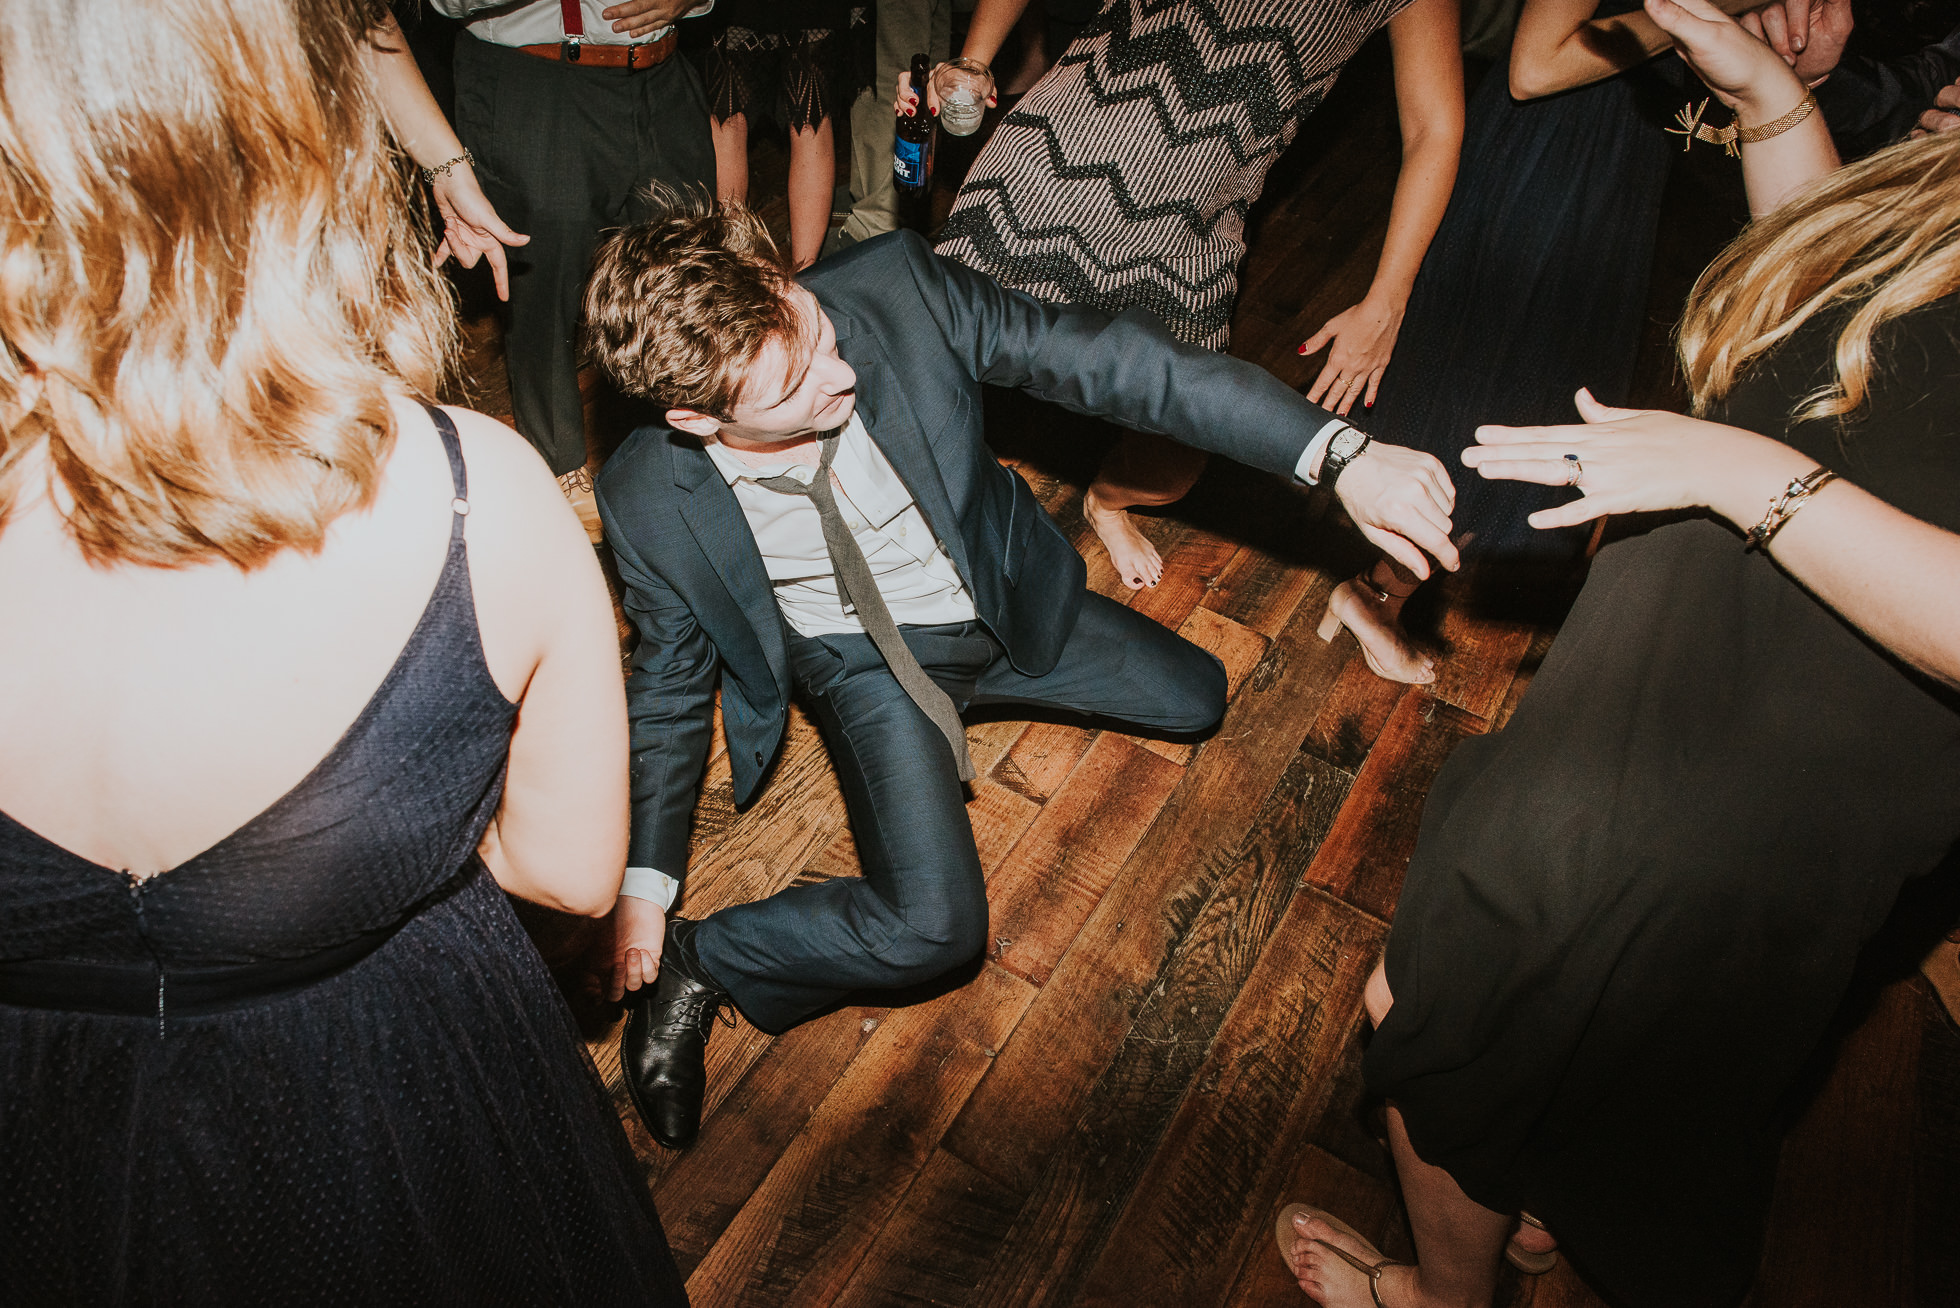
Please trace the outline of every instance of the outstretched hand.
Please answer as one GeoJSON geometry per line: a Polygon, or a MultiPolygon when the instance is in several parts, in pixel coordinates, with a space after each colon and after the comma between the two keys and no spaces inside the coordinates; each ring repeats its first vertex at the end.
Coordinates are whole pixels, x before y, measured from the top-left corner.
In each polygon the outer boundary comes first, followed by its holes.
{"type": "MultiPolygon", "coordinates": [[[[1769,97],[1795,102],[1795,97],[1777,97],[1777,91],[1797,83],[1789,65],[1761,38],[1752,34],[1707,0],[1643,0],[1646,14],[1672,38],[1676,48],[1692,69],[1729,108],[1737,109],[1769,97]]],[[[1790,106],[1786,103],[1778,103],[1777,113],[1790,106]]],[[[1799,95],[1804,87],[1795,85],[1799,95]]]]}
{"type": "Polygon", "coordinates": [[[1431,455],[1405,447],[1374,441],[1341,473],[1334,491],[1365,538],[1421,579],[1430,576],[1429,555],[1435,558],[1451,572],[1461,566],[1457,550],[1450,538],[1450,516],[1454,503],[1454,487],[1444,466],[1431,455]]]}
{"type": "Polygon", "coordinates": [[[489,260],[499,300],[509,300],[509,285],[505,248],[527,245],[531,238],[511,230],[484,194],[469,163],[459,163],[435,179],[432,188],[443,224],[443,236],[433,258],[436,265],[453,256],[464,269],[474,267],[480,258],[489,260]]]}
{"type": "Polygon", "coordinates": [[[1323,368],[1305,396],[1312,402],[1323,405],[1343,417],[1348,415],[1358,397],[1369,407],[1375,402],[1381,377],[1391,357],[1403,317],[1403,306],[1369,298],[1333,317],[1298,348],[1300,355],[1311,355],[1333,343],[1323,368]]]}
{"type": "Polygon", "coordinates": [[[1646,512],[1708,506],[1741,525],[1771,499],[1780,485],[1814,467],[1813,462],[1788,446],[1746,430],[1665,411],[1616,408],[1602,404],[1583,388],[1575,398],[1583,423],[1540,426],[1480,426],[1475,434],[1479,443],[1462,451],[1462,461],[1486,478],[1573,486],[1582,493],[1578,500],[1531,514],[1527,520],[1536,528],[1568,527],[1613,513],[1646,512]],[[1578,455],[1578,481],[1567,455],[1578,455]]]}
{"type": "Polygon", "coordinates": [[[608,987],[609,999],[617,1003],[627,992],[653,983],[657,977],[665,940],[666,911],[653,901],[622,894],[616,902],[613,914],[614,941],[608,987]]]}

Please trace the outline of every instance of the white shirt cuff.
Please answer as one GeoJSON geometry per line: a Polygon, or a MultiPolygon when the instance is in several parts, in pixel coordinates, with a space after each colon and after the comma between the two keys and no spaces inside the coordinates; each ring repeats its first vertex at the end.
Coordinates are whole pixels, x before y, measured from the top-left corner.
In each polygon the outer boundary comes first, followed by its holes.
{"type": "Polygon", "coordinates": [[[673,877],[650,868],[627,867],[619,894],[653,902],[663,909],[670,909],[678,896],[681,883],[673,877]]]}
{"type": "Polygon", "coordinates": [[[1342,419],[1336,418],[1324,425],[1308,444],[1296,465],[1295,480],[1310,486],[1318,485],[1318,479],[1308,471],[1316,465],[1320,456],[1335,435],[1353,425],[1342,419]]]}

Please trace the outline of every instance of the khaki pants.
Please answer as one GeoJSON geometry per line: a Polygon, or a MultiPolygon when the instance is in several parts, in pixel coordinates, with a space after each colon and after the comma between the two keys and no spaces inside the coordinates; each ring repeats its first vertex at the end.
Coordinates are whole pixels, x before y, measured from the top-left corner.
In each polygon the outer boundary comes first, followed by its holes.
{"type": "Polygon", "coordinates": [[[912,55],[924,52],[934,64],[949,57],[952,0],[876,0],[876,80],[870,89],[861,93],[851,108],[852,163],[849,187],[854,206],[840,233],[843,242],[857,242],[895,229],[898,224],[892,165],[895,129],[892,101],[899,75],[910,67],[912,55]]]}

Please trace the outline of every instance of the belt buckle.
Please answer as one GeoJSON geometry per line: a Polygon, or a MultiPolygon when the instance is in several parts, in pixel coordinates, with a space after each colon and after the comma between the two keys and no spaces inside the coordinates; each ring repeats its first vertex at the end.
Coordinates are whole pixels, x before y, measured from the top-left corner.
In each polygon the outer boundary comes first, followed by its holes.
{"type": "Polygon", "coordinates": [[[581,55],[581,39],[577,36],[567,36],[561,43],[561,56],[566,62],[575,63],[579,62],[581,55]]]}

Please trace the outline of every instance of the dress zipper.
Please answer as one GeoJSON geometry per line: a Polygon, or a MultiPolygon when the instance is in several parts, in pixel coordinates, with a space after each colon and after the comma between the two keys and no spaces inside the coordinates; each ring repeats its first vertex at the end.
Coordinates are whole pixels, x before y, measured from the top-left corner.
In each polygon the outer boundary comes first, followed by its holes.
{"type": "Polygon", "coordinates": [[[157,977],[157,1033],[160,1040],[166,1036],[165,975],[163,960],[152,937],[143,899],[144,880],[125,869],[122,874],[127,882],[140,935],[155,964],[157,977]]]}

